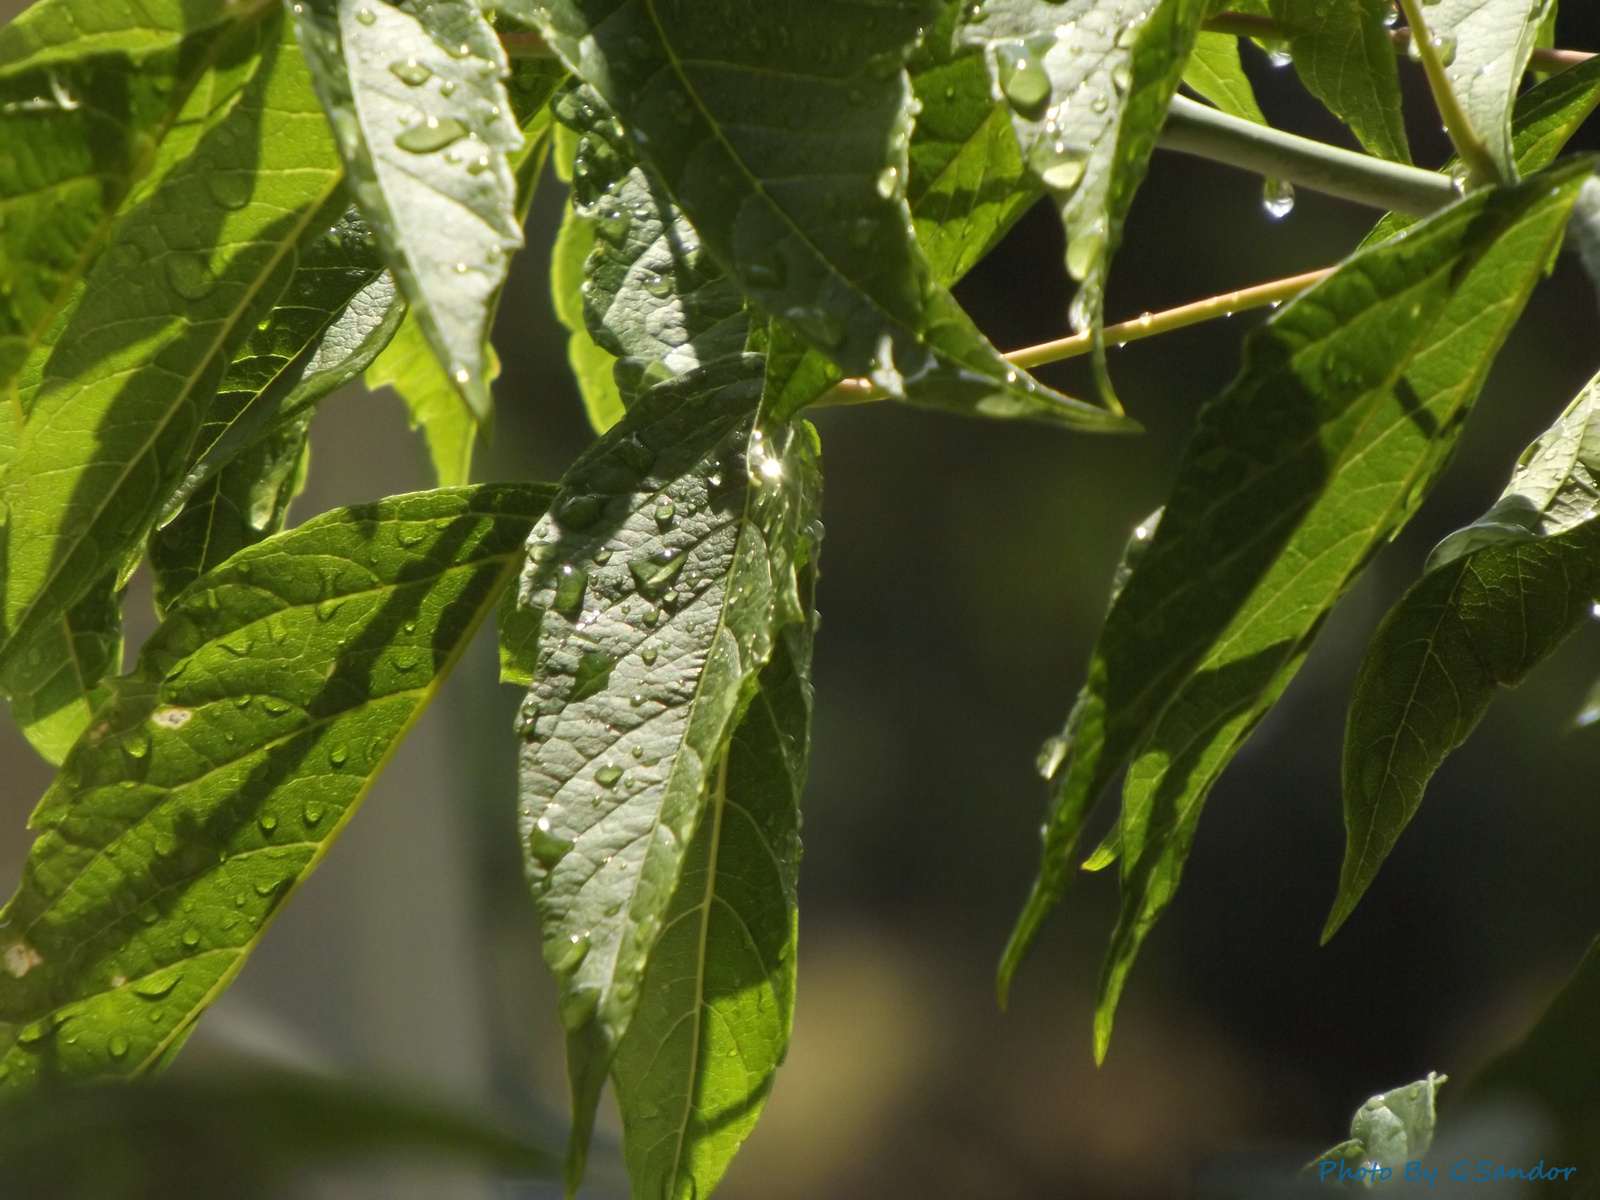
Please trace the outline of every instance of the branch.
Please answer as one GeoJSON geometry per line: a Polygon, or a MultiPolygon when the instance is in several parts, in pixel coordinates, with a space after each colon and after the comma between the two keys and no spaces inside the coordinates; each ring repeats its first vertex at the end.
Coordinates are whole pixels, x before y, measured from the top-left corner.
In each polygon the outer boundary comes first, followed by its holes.
{"type": "MultiPolygon", "coordinates": [[[[1121,345],[1221,317],[1290,300],[1329,274],[1331,267],[1226,293],[1157,313],[1146,313],[1135,319],[1103,328],[1104,342],[1121,345]]],[[[1007,352],[1004,358],[1025,370],[1087,354],[1094,345],[1089,332],[1007,352]]],[[[815,403],[817,407],[869,402],[889,398],[866,379],[846,379],[815,403]]]]}

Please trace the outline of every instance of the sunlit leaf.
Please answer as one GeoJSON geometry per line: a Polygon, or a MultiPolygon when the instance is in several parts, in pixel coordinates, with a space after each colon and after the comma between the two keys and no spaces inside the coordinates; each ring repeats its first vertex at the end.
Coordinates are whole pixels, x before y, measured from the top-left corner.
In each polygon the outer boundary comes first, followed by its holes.
{"type": "Polygon", "coordinates": [[[9,696],[11,717],[37,751],[50,763],[59,764],[89,723],[94,710],[105,698],[108,690],[100,684],[104,676],[119,672],[123,649],[121,603],[114,578],[108,578],[91,588],[70,610],[35,636],[35,643],[17,657],[0,683],[0,691],[9,696]]]}
{"type": "Polygon", "coordinates": [[[814,436],[808,427],[751,428],[761,389],[760,357],[723,362],[653,388],[567,474],[560,499],[534,533],[521,606],[544,613],[533,683],[522,714],[521,828],[541,921],[545,959],[557,976],[574,1097],[568,1185],[580,1175],[596,1098],[640,999],[640,986],[729,737],[785,622],[802,619],[795,576],[801,532],[817,505],[819,482],[814,436]]]}
{"type": "Polygon", "coordinates": [[[1222,111],[1234,116],[1261,124],[1267,123],[1255,98],[1253,88],[1241,65],[1237,38],[1231,35],[1213,32],[1200,32],[1183,75],[1183,82],[1222,111]]]}
{"type": "Polygon", "coordinates": [[[30,820],[39,837],[30,851],[19,890],[0,915],[0,1088],[142,1073],[161,1063],[234,976],[287,896],[319,861],[519,567],[526,536],[552,492],[536,485],[494,485],[410,495],[326,514],[238,553],[175,599],[132,673],[119,678],[30,820]]]}
{"type": "Polygon", "coordinates": [[[1272,15],[1288,35],[1288,46],[1297,72],[1306,87],[1346,123],[1370,152],[1395,161],[1410,162],[1394,47],[1386,20],[1392,12],[1390,0],[1345,0],[1331,5],[1324,0],[1271,0],[1272,15]]]}

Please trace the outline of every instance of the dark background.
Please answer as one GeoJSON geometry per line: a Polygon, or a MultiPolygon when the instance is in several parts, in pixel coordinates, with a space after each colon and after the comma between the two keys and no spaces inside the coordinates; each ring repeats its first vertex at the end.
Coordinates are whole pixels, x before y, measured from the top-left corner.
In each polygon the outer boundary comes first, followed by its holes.
{"type": "MultiPolygon", "coordinates": [[[[1574,731],[1571,719],[1600,670],[1600,630],[1586,628],[1517,692],[1502,695],[1470,742],[1441,770],[1420,813],[1353,918],[1329,947],[1317,947],[1342,857],[1339,765],[1344,709],[1366,639],[1441,536],[1479,514],[1501,490],[1516,458],[1600,365],[1600,319],[1593,285],[1565,255],[1502,352],[1450,472],[1425,508],[1334,614],[1304,670],[1213,792],[1179,896],[1148,943],[1127,988],[1106,1066],[1092,1066],[1090,1020],[1096,973],[1116,908],[1114,872],[1084,877],[1048,926],[1002,1015],[993,1001],[993,966],[1034,874],[1045,793],[1032,761],[1077,694],[1121,543],[1163,498],[1198,409],[1233,377],[1252,313],[1111,352],[1119,394],[1148,432],[1137,438],[1096,438],[881,405],[818,412],[827,474],[814,759],[805,800],[801,975],[794,1047],[765,1116],[719,1196],[1032,1200],[1183,1195],[1198,1164],[1243,1151],[1309,1152],[1342,1139],[1351,1111],[1369,1094],[1441,1069],[1459,1081],[1530,1022],[1600,927],[1600,731],[1574,731]]],[[[514,843],[514,690],[493,685],[490,647],[480,644],[346,836],[185,1053],[196,1062],[249,1053],[405,1080],[500,1106],[559,1138],[563,1087],[559,1040],[514,843]]],[[[1375,214],[1304,192],[1287,220],[1267,217],[1255,177],[1162,151],[1138,197],[1109,290],[1112,321],[1338,261],[1363,236],[1375,214]]],[[[546,179],[501,312],[498,435],[476,466],[479,479],[555,479],[592,436],[565,368],[565,338],[552,317],[545,272],[562,193],[546,179]]],[[[392,399],[355,390],[333,399],[319,418],[312,485],[297,514],[428,484],[425,460],[392,399]]],[[[1063,335],[1070,296],[1057,217],[1043,204],[956,291],[995,343],[1007,348],[1063,335]]],[[[26,849],[20,826],[48,776],[8,726],[0,743],[0,849],[12,874],[26,849]]],[[[1287,71],[1247,46],[1247,65],[1274,124],[1353,146],[1287,71]]],[[[1416,160],[1436,167],[1448,154],[1418,68],[1402,60],[1416,160]]],[[[1568,2],[1561,45],[1600,49],[1600,12],[1568,2]]],[[[614,1121],[608,1114],[592,1194],[621,1196],[614,1121]]],[[[386,1179],[379,1195],[482,1195],[471,1183],[386,1179]]],[[[1042,371],[1044,379],[1083,394],[1093,385],[1077,363],[1042,371]]],[[[1574,145],[1600,149],[1600,122],[1574,145]]]]}

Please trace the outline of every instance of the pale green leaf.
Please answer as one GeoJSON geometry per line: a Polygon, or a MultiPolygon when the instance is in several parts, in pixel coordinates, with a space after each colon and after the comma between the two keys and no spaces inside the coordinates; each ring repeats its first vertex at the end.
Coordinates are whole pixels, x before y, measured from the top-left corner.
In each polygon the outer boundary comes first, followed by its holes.
{"type": "Polygon", "coordinates": [[[1241,65],[1237,38],[1232,35],[1213,32],[1200,32],[1183,75],[1183,83],[1224,112],[1236,117],[1265,125],[1266,120],[1255,98],[1253,88],[1241,65]]]}
{"type": "Polygon", "coordinates": [[[1174,893],[1202,806],[1214,780],[1293,675],[1327,612],[1425,496],[1446,459],[1492,360],[1562,236],[1567,210],[1591,162],[1580,160],[1513,188],[1480,193],[1435,215],[1398,238],[1360,252],[1278,314],[1247,341],[1241,378],[1203,411],[1160,526],[1109,614],[1091,663],[1084,713],[1055,779],[1041,875],[1005,957],[1002,978],[1008,978],[1070,877],[1076,841],[1090,806],[1124,764],[1130,764],[1121,813],[1124,905],[1101,989],[1096,1046],[1104,1053],[1115,1001],[1139,944],[1174,893]]]}
{"type": "Polygon", "coordinates": [[[1423,8],[1423,18],[1446,66],[1445,72],[1466,116],[1506,181],[1518,178],[1511,126],[1513,108],[1529,58],[1537,41],[1552,0],[1440,0],[1423,8]]]}
{"type": "Polygon", "coordinates": [[[119,218],[112,239],[52,349],[42,348],[23,375],[31,412],[4,478],[8,538],[0,672],[33,633],[60,618],[96,580],[127,564],[186,473],[209,406],[234,351],[248,330],[267,315],[294,272],[297,247],[308,230],[338,214],[341,169],[303,64],[279,17],[265,26],[260,55],[241,56],[233,86],[217,89],[218,106],[198,119],[194,152],[165,172],[150,195],[119,218]],[[216,185],[219,172],[231,180],[227,189],[216,185]]]}
{"type": "Polygon", "coordinates": [[[1328,938],[1350,914],[1421,803],[1429,778],[1480,721],[1498,688],[1514,686],[1585,622],[1600,594],[1600,523],[1595,520],[1600,494],[1600,381],[1598,377],[1581,393],[1554,426],[1527,450],[1502,498],[1477,521],[1445,539],[1433,552],[1425,574],[1387,615],[1368,648],[1357,679],[1346,730],[1343,773],[1347,848],[1338,894],[1324,934],[1328,938]]]}
{"type": "Polygon", "coordinates": [[[0,1087],[143,1073],[163,1061],[237,972],[286,897],[321,858],[519,567],[525,538],[552,492],[532,484],[426,492],[331,512],[241,552],[178,596],[130,675],[121,676],[30,820],[38,832],[18,891],[0,915],[0,1087]]]}
{"type": "Polygon", "coordinates": [[[448,377],[482,424],[491,418],[488,337],[495,298],[505,278],[509,255],[522,245],[511,156],[525,144],[504,82],[508,64],[498,38],[473,0],[445,0],[397,5],[380,0],[316,0],[295,6],[295,24],[362,211],[377,236],[386,261],[448,377]]]}
{"type": "Polygon", "coordinates": [[[92,588],[70,610],[36,635],[34,644],[19,656],[0,682],[0,690],[10,697],[10,712],[15,723],[42,757],[57,765],[89,724],[93,712],[108,694],[101,679],[120,670],[123,649],[121,601],[114,578],[107,578],[92,588]]]}
{"type": "Polygon", "coordinates": [[[1331,4],[1324,0],[1271,0],[1271,14],[1288,35],[1288,48],[1301,81],[1344,122],[1371,153],[1396,161],[1410,163],[1394,47],[1386,21],[1392,12],[1390,0],[1343,0],[1331,4]]]}
{"type": "MultiPolygon", "coordinates": [[[[636,1194],[665,1197],[708,1196],[759,1116],[789,1044],[795,992],[799,804],[805,777],[811,712],[810,657],[811,621],[786,624],[746,711],[723,754],[704,816],[685,857],[680,880],[642,984],[641,999],[612,1070],[624,1126],[624,1151],[636,1194]]],[[[802,547],[801,593],[808,609],[814,544],[802,547]]]]}
{"type": "Polygon", "coordinates": [[[651,0],[553,1],[525,7],[566,63],[601,94],[633,138],[646,168],[683,211],[705,248],[751,299],[852,376],[869,376],[892,396],[951,410],[1001,417],[1038,417],[1096,429],[1121,425],[1114,415],[1042,388],[1005,362],[936,280],[917,244],[905,195],[913,97],[904,64],[921,25],[936,13],[924,0],[893,0],[867,7],[841,0],[781,0],[718,13],[651,0]]]}
{"type": "Polygon", "coordinates": [[[569,332],[568,357],[590,422],[597,433],[604,433],[621,418],[625,410],[614,376],[615,357],[596,344],[585,323],[581,289],[584,279],[584,266],[594,245],[596,217],[580,215],[570,197],[552,250],[551,287],[555,315],[569,332]]]}
{"type": "Polygon", "coordinates": [[[795,575],[801,533],[816,507],[819,481],[814,435],[806,426],[751,427],[761,388],[761,358],[748,355],[655,386],[570,470],[553,513],[536,528],[521,594],[523,608],[544,612],[534,682],[522,713],[521,826],[543,931],[545,960],[557,974],[572,1082],[574,1117],[569,1186],[581,1172],[594,1106],[617,1044],[629,1028],[651,950],[657,941],[724,748],[785,623],[802,618],[795,575]]]}
{"type": "Polygon", "coordinates": [[[1379,1167],[1397,1171],[1408,1163],[1422,1159],[1432,1145],[1437,1119],[1436,1101],[1438,1092],[1449,1077],[1431,1072],[1424,1079],[1372,1096],[1355,1113],[1351,1122],[1350,1139],[1331,1149],[1309,1164],[1305,1171],[1321,1178],[1320,1164],[1328,1163],[1379,1167]]]}

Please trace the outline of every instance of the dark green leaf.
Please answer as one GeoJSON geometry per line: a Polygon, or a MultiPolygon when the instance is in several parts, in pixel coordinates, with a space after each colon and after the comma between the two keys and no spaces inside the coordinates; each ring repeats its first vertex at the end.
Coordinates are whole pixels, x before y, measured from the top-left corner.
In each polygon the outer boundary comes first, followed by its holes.
{"type": "Polygon", "coordinates": [[[518,568],[526,536],[552,493],[536,485],[496,485],[422,493],[329,513],[241,552],[184,591],[73,751],[30,821],[38,833],[19,890],[0,915],[0,1086],[148,1072],[178,1046],[202,1011],[232,979],[286,897],[318,862],[518,568]]]}
{"type": "Polygon", "coordinates": [[[867,7],[841,0],[774,0],[712,11],[676,0],[554,0],[528,8],[564,61],[600,93],[629,132],[647,169],[679,205],[707,249],[748,296],[850,375],[869,375],[890,395],[943,408],[1003,417],[1040,417],[1096,429],[1118,426],[1116,416],[1039,387],[1004,361],[935,279],[916,242],[904,191],[912,95],[903,64],[920,27],[932,14],[925,0],[893,0],[867,7]]]}
{"type": "Polygon", "coordinates": [[[1001,967],[1004,985],[1070,877],[1077,838],[1092,802],[1131,758],[1121,814],[1124,902],[1097,1013],[1097,1046],[1103,1054],[1115,1001],[1137,948],[1175,890],[1204,799],[1217,776],[1292,676],[1327,612],[1425,496],[1447,457],[1496,352],[1561,238],[1567,212],[1590,162],[1578,160],[1513,188],[1475,194],[1384,245],[1362,251],[1279,313],[1247,341],[1241,378],[1203,411],[1160,526],[1108,617],[1091,663],[1087,693],[1069,750],[1056,774],[1041,874],[1001,967]]]}
{"type": "MultiPolygon", "coordinates": [[[[9,385],[71,298],[111,231],[118,209],[148,175],[168,169],[193,147],[194,121],[217,87],[225,94],[235,85],[238,58],[255,53],[263,20],[278,10],[270,0],[235,6],[224,0],[46,0],[28,8],[0,31],[0,257],[6,263],[4,301],[0,306],[0,385],[9,385]]],[[[213,184],[224,195],[241,186],[221,162],[213,184]]]]}
{"type": "Polygon", "coordinates": [[[1366,653],[1357,681],[1346,730],[1343,773],[1347,849],[1338,895],[1324,933],[1325,940],[1347,919],[1421,802],[1429,778],[1482,718],[1499,686],[1514,686],[1587,620],[1600,591],[1600,522],[1593,520],[1600,489],[1600,382],[1597,378],[1582,392],[1554,426],[1526,451],[1503,497],[1479,520],[1446,538],[1433,552],[1426,574],[1386,616],[1366,653]]]}
{"type": "Polygon", "coordinates": [[[414,1155],[419,1152],[465,1156],[525,1175],[551,1173],[551,1159],[479,1117],[411,1099],[322,1078],[258,1072],[236,1077],[173,1079],[46,1089],[0,1103],[0,1164],[10,1195],[38,1200],[259,1200],[278,1194],[290,1175],[311,1166],[379,1153],[414,1155]]]}
{"type": "Polygon", "coordinates": [[[115,578],[107,578],[95,586],[52,626],[46,627],[0,682],[0,690],[10,697],[11,716],[29,741],[47,761],[59,765],[74,742],[88,726],[93,713],[107,694],[100,680],[120,670],[123,649],[121,603],[115,578]]]}
{"type": "MultiPolygon", "coordinates": [[[[811,709],[810,660],[812,625],[809,620],[786,625],[719,766],[706,811],[686,855],[680,880],[642,984],[641,999],[612,1071],[624,1124],[624,1150],[636,1194],[651,1196],[709,1196],[758,1117],[789,1044],[795,985],[799,804],[806,771],[811,709]]],[[[801,594],[808,602],[815,543],[802,546],[801,594]]]]}
{"type": "Polygon", "coordinates": [[[813,433],[806,427],[751,428],[762,380],[760,357],[719,364],[652,388],[566,475],[561,498],[533,534],[523,608],[544,612],[534,681],[522,718],[522,829],[542,924],[545,958],[558,977],[575,1107],[569,1185],[581,1172],[594,1106],[617,1044],[630,1026],[650,952],[658,939],[724,749],[783,623],[803,619],[795,576],[800,534],[815,508],[819,477],[813,433]]]}
{"type": "Polygon", "coordinates": [[[270,309],[292,274],[299,240],[337,199],[341,170],[302,61],[278,18],[266,25],[264,46],[241,47],[225,62],[231,87],[216,89],[217,106],[196,117],[192,153],[166,170],[150,195],[120,217],[110,245],[92,272],[82,297],[51,350],[41,349],[24,373],[24,397],[32,396],[30,415],[4,478],[8,537],[0,673],[34,633],[58,620],[98,579],[127,565],[185,474],[210,402],[237,344],[270,309]],[[234,191],[217,185],[219,173],[241,181],[234,191]]]}
{"type": "Polygon", "coordinates": [[[1234,116],[1261,124],[1267,123],[1255,98],[1252,86],[1241,65],[1237,37],[1223,33],[1203,32],[1198,35],[1182,81],[1222,111],[1234,116]]]}
{"type": "Polygon", "coordinates": [[[1008,102],[1025,160],[1056,199],[1067,233],[1067,269],[1082,284],[1072,306],[1073,325],[1080,330],[1099,326],[1106,274],[1134,194],[1144,175],[1171,98],[1176,91],[1208,7],[1203,0],[991,0],[973,8],[958,38],[983,45],[997,94],[1008,102]]]}
{"type": "Polygon", "coordinates": [[[1370,152],[1391,160],[1410,163],[1394,47],[1386,21],[1392,12],[1390,0],[1345,0],[1331,5],[1324,0],[1271,0],[1272,15],[1288,35],[1288,46],[1301,81],[1337,116],[1346,123],[1370,152]]]}
{"type": "Polygon", "coordinates": [[[488,333],[495,298],[503,282],[510,253],[523,243],[516,215],[517,188],[510,157],[525,144],[504,85],[508,60],[492,28],[473,0],[437,0],[400,6],[377,0],[314,0],[294,7],[297,31],[351,178],[356,200],[379,240],[384,257],[449,378],[482,424],[490,419],[488,333]]]}

